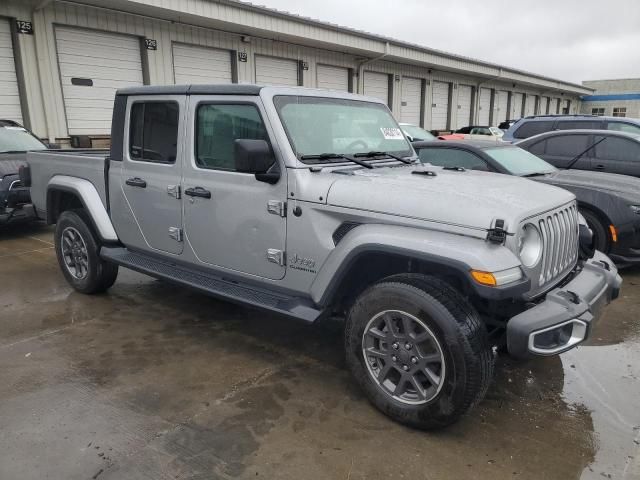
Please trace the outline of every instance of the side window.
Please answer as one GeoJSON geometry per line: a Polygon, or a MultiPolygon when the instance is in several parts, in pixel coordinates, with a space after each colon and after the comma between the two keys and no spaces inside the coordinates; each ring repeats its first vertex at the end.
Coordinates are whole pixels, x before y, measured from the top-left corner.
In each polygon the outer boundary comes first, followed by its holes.
{"type": "Polygon", "coordinates": [[[542,140],[535,143],[530,146],[530,147],[526,149],[531,153],[535,155],[543,155],[545,152],[546,140],[542,140]]]}
{"type": "Polygon", "coordinates": [[[637,134],[640,134],[640,126],[632,124],[620,122],[608,122],[607,129],[610,130],[625,132],[637,134]]]}
{"type": "Polygon", "coordinates": [[[476,155],[470,152],[453,148],[425,148],[418,151],[419,158],[422,163],[431,163],[432,165],[446,167],[462,167],[468,169],[488,169],[486,162],[476,155]]]}
{"type": "Polygon", "coordinates": [[[179,116],[179,105],[175,102],[148,101],[150,102],[136,102],[132,104],[130,115],[129,148],[130,158],[135,160],[170,164],[176,161],[179,116]]]}
{"type": "Polygon", "coordinates": [[[547,132],[552,130],[553,126],[553,121],[529,121],[520,126],[513,134],[514,138],[521,139],[528,138],[538,134],[547,132]]]}
{"type": "Polygon", "coordinates": [[[575,157],[586,150],[588,146],[589,135],[557,135],[559,136],[554,136],[547,139],[546,148],[546,155],[553,156],[575,157]]]}
{"type": "MultiPolygon", "coordinates": [[[[613,137],[608,137],[595,147],[596,153],[596,158],[603,159],[627,162],[636,162],[640,161],[640,145],[632,141],[626,139],[613,137]]],[[[602,138],[597,136],[596,141],[602,138]]]]}
{"type": "Polygon", "coordinates": [[[268,141],[268,136],[263,122],[256,106],[245,104],[203,104],[198,107],[196,123],[196,162],[199,167],[210,169],[235,170],[234,146],[236,139],[259,139],[268,141]]]}
{"type": "Polygon", "coordinates": [[[597,129],[601,128],[602,122],[600,121],[595,121],[573,120],[560,120],[557,125],[557,129],[560,130],[586,129],[597,129]]]}

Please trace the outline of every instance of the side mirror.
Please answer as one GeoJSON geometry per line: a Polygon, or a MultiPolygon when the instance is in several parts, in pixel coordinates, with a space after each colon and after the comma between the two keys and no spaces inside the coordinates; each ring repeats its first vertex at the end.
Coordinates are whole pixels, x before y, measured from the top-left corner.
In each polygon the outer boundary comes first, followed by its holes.
{"type": "Polygon", "coordinates": [[[276,162],[273,154],[269,145],[265,140],[247,139],[236,139],[234,143],[234,148],[235,168],[237,172],[247,173],[251,173],[255,174],[257,180],[269,183],[276,183],[281,175],[279,171],[271,172],[276,162]]]}

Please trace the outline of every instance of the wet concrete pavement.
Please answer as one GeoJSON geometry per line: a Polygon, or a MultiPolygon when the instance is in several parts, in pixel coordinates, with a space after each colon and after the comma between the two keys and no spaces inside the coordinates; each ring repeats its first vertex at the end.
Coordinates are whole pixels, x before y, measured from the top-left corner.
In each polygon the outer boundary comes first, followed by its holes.
{"type": "Polygon", "coordinates": [[[418,432],[399,426],[374,410],[350,381],[343,362],[340,326],[331,322],[310,327],[258,311],[219,301],[122,269],[118,281],[108,294],[90,297],[72,292],[59,272],[52,246],[52,230],[34,225],[0,232],[0,479],[200,479],[219,478],[364,479],[401,478],[424,479],[640,479],[640,270],[622,272],[625,280],[622,298],[609,307],[588,345],[558,357],[518,363],[500,357],[495,381],[485,401],[461,422],[441,432],[418,432]]]}

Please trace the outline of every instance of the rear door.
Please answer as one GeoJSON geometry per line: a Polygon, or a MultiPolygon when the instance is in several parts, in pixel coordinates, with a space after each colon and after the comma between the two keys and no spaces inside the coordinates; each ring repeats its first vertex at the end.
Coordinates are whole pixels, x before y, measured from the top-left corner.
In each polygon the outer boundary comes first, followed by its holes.
{"type": "Polygon", "coordinates": [[[286,234],[286,216],[280,214],[279,206],[286,202],[286,169],[282,163],[277,163],[282,176],[275,185],[258,181],[255,174],[236,172],[234,149],[235,139],[253,139],[266,140],[277,154],[277,149],[270,141],[273,136],[260,100],[229,96],[200,96],[192,95],[189,99],[189,138],[187,142],[183,187],[185,238],[195,254],[197,265],[217,268],[272,279],[282,279],[285,274],[284,257],[286,234]]]}
{"type": "MultiPolygon", "coordinates": [[[[624,138],[608,136],[594,147],[595,153],[592,161],[594,170],[635,176],[640,178],[640,143],[636,141],[624,138]]],[[[595,143],[602,139],[602,136],[595,136],[595,143]]]]}
{"type": "MultiPolygon", "coordinates": [[[[592,136],[587,134],[566,134],[549,137],[546,141],[545,153],[537,155],[558,168],[566,168],[574,158],[584,152],[592,144],[591,140],[592,136]]],[[[574,169],[591,170],[591,160],[590,155],[592,155],[593,149],[583,154],[577,162],[573,166],[574,169]]]]}
{"type": "Polygon", "coordinates": [[[185,96],[159,96],[130,97],[127,105],[126,150],[122,166],[121,185],[122,191],[141,235],[132,237],[140,239],[131,246],[150,251],[160,251],[178,255],[183,252],[182,231],[182,211],[179,192],[182,168],[182,150],[178,147],[184,145],[184,128],[179,127],[184,124],[185,96]]]}

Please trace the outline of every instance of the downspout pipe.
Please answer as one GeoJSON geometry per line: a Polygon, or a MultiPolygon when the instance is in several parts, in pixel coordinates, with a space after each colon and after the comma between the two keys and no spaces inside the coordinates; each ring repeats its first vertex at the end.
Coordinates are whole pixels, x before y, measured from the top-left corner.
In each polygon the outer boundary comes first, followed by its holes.
{"type": "Polygon", "coordinates": [[[390,43],[386,41],[385,46],[385,52],[382,54],[376,57],[368,59],[358,62],[358,84],[357,93],[363,94],[364,90],[364,69],[365,65],[369,64],[382,59],[389,55],[390,51],[390,43]]]}

